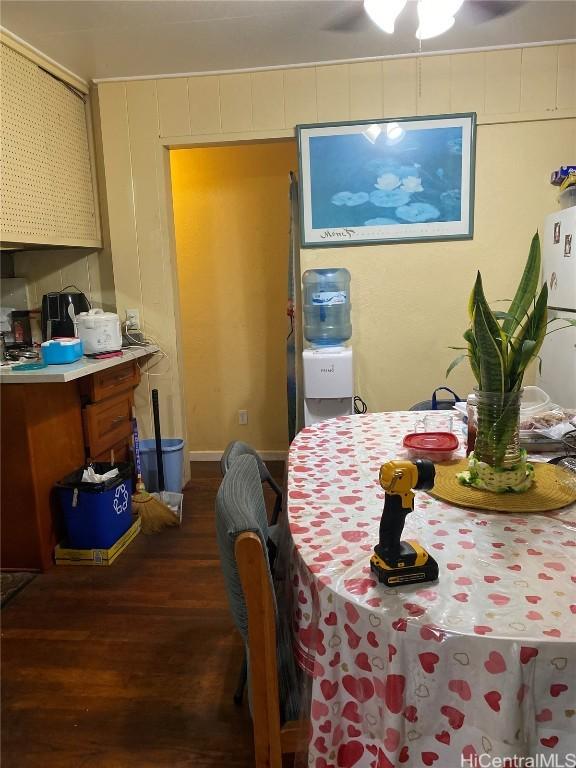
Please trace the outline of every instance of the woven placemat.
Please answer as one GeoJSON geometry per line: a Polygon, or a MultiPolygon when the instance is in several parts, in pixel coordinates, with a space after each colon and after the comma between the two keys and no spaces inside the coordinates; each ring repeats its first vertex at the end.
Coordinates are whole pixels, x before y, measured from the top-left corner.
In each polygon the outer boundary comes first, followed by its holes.
{"type": "Polygon", "coordinates": [[[576,475],[553,464],[534,462],[534,483],[528,491],[521,493],[510,493],[498,494],[462,485],[457,480],[456,474],[468,469],[467,458],[450,464],[436,465],[435,487],[428,493],[437,498],[459,506],[503,512],[517,512],[522,513],[551,511],[565,507],[576,500],[576,475]]]}

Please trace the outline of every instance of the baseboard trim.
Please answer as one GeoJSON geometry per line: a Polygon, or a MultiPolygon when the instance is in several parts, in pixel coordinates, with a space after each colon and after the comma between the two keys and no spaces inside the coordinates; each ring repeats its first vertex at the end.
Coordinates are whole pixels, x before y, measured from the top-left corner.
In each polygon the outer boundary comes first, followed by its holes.
{"type": "MultiPolygon", "coordinates": [[[[189,451],[189,460],[192,462],[208,461],[219,462],[223,454],[223,451],[189,451]]],[[[259,450],[258,452],[261,458],[265,461],[285,461],[287,457],[287,451],[273,451],[259,450]]]]}

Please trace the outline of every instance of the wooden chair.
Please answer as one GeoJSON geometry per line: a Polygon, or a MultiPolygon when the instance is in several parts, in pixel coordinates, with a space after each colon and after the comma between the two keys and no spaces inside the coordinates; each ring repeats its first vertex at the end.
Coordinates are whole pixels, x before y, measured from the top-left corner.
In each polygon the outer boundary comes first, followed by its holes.
{"type": "Polygon", "coordinates": [[[235,549],[237,563],[248,612],[248,641],[251,658],[260,662],[251,664],[250,675],[256,768],[282,768],[282,754],[293,754],[306,747],[309,723],[299,720],[288,721],[281,727],[276,642],[276,614],[265,556],[260,538],[252,532],[241,533],[236,542],[235,549]]]}
{"type": "Polygon", "coordinates": [[[242,455],[235,460],[222,480],[216,501],[216,526],[221,562],[232,615],[248,651],[251,711],[253,721],[256,768],[282,768],[282,753],[293,753],[306,746],[308,723],[292,719],[298,715],[298,687],[292,678],[295,664],[290,643],[278,643],[277,627],[284,626],[279,621],[267,549],[268,526],[262,489],[256,458],[251,455],[242,455]]]}
{"type": "MultiPolygon", "coordinates": [[[[239,457],[245,455],[252,455],[256,460],[261,483],[267,483],[276,496],[270,519],[270,526],[276,526],[282,506],[283,490],[274,479],[265,463],[261,458],[257,451],[247,444],[241,441],[232,441],[227,446],[220,461],[222,476],[225,476],[233,462],[239,457]]],[[[241,705],[247,680],[247,661],[244,655],[239,673],[237,684],[233,696],[234,704],[241,705]]],[[[271,569],[273,570],[275,564],[271,561],[271,569]]]]}

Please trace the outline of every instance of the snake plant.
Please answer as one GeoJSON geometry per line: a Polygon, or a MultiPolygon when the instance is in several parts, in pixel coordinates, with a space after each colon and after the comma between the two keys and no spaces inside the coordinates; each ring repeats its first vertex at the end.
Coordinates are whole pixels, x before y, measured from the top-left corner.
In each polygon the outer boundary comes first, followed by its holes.
{"type": "MultiPolygon", "coordinates": [[[[464,359],[468,359],[480,392],[501,393],[501,408],[490,426],[491,433],[486,443],[492,446],[491,455],[480,458],[477,444],[476,458],[497,467],[501,466],[508,442],[517,427],[518,419],[518,406],[509,403],[515,399],[506,396],[521,390],[524,374],[530,362],[537,358],[545,337],[549,331],[547,314],[548,288],[545,282],[538,291],[541,267],[540,239],[537,232],[533,237],[527,261],[518,288],[507,312],[492,311],[486,299],[479,271],[469,301],[470,325],[463,335],[468,347],[452,347],[466,351],[449,365],[446,376],[464,359]]],[[[484,419],[479,411],[478,437],[481,437],[484,419]]],[[[576,325],[576,321],[566,320],[567,325],[576,325]]]]}

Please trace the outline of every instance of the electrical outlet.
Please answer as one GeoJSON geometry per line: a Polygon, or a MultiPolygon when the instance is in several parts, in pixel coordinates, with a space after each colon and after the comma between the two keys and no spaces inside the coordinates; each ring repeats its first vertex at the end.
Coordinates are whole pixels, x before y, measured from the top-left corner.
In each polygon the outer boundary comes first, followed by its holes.
{"type": "Polygon", "coordinates": [[[138,309],[126,309],[127,330],[136,330],[140,329],[139,313],[138,309]]]}
{"type": "Polygon", "coordinates": [[[248,423],[248,411],[246,410],[239,410],[238,413],[238,423],[241,425],[247,425],[248,423]]]}

